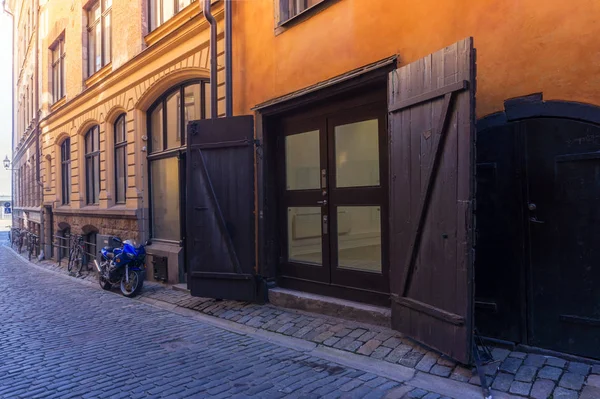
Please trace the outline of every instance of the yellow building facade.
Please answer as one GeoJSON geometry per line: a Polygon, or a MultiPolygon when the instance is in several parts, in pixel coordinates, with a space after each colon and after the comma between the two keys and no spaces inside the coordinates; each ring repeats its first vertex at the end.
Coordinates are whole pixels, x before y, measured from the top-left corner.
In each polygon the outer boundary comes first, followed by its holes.
{"type": "MultiPolygon", "coordinates": [[[[182,134],[187,120],[207,117],[205,101],[209,76],[209,37],[208,24],[197,1],[178,1],[168,6],[159,2],[106,0],[92,1],[50,0],[41,2],[39,7],[40,103],[40,142],[44,214],[47,252],[56,258],[64,255],[68,235],[84,235],[90,257],[96,252],[96,247],[106,242],[106,236],[135,239],[139,242],[150,237],[152,224],[155,228],[153,252],[168,259],[168,273],[160,276],[174,283],[184,280],[180,236],[169,230],[177,230],[180,218],[179,191],[182,134]],[[156,205],[154,215],[149,212],[150,200],[156,205]],[[154,172],[154,192],[148,183],[154,172]],[[149,111],[152,107],[156,111],[152,122],[149,111]],[[157,159],[152,167],[151,154],[157,159]]],[[[218,3],[212,8],[217,22],[223,18],[223,5],[218,3]]],[[[223,111],[224,88],[219,85],[219,112],[223,111]]],[[[222,45],[219,44],[219,65],[223,65],[222,45]]]]}

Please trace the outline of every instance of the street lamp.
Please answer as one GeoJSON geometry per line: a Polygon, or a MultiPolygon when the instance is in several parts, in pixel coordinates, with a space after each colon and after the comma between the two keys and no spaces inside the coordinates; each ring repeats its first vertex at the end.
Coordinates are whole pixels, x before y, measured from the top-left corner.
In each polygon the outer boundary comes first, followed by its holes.
{"type": "Polygon", "coordinates": [[[9,170],[11,162],[8,157],[7,155],[3,161],[3,165],[6,170],[9,170]]]}

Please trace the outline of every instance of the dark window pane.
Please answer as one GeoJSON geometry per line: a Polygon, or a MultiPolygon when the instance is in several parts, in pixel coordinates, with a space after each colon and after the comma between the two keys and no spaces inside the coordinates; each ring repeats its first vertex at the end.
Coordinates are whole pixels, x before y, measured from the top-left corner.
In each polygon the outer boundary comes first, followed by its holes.
{"type": "Polygon", "coordinates": [[[95,27],[95,39],[96,37],[95,44],[95,68],[94,72],[95,72],[101,69],[102,65],[102,28],[100,23],[98,23],[95,27]]]}
{"type": "Polygon", "coordinates": [[[100,167],[100,162],[99,155],[95,155],[93,158],[93,178],[94,186],[93,199],[93,203],[98,203],[99,199],[100,185],[100,177],[99,173],[100,167]]]}
{"type": "Polygon", "coordinates": [[[104,18],[104,36],[103,40],[104,44],[104,65],[109,63],[111,60],[111,13],[109,12],[104,18]]]}
{"type": "Polygon", "coordinates": [[[163,151],[163,107],[161,103],[151,114],[150,132],[151,142],[151,152],[163,151]]]}
{"type": "Polygon", "coordinates": [[[115,142],[116,144],[121,143],[125,141],[125,117],[124,115],[119,117],[116,123],[115,130],[115,142]]]}
{"type": "Polygon", "coordinates": [[[187,125],[189,121],[197,120],[201,119],[200,107],[201,103],[201,93],[199,84],[194,84],[185,88],[184,93],[185,98],[184,121],[184,128],[187,132],[187,125]]]}
{"type": "Polygon", "coordinates": [[[151,190],[152,212],[152,236],[156,238],[176,241],[180,240],[180,213],[179,201],[180,197],[179,186],[179,178],[178,161],[176,157],[151,161],[151,190]]]}
{"type": "Polygon", "coordinates": [[[210,84],[208,83],[203,83],[204,85],[205,99],[204,97],[205,117],[207,119],[211,118],[211,111],[210,90],[210,84]]]}
{"type": "Polygon", "coordinates": [[[171,95],[167,100],[167,149],[174,148],[181,146],[181,129],[180,106],[180,94],[178,90],[177,92],[171,95]]]}
{"type": "Polygon", "coordinates": [[[126,199],[125,193],[126,193],[126,162],[125,146],[121,146],[115,150],[115,154],[116,186],[116,202],[121,203],[125,203],[126,199]]]}
{"type": "Polygon", "coordinates": [[[96,126],[93,131],[94,133],[93,151],[99,151],[99,126],[96,126]]]}

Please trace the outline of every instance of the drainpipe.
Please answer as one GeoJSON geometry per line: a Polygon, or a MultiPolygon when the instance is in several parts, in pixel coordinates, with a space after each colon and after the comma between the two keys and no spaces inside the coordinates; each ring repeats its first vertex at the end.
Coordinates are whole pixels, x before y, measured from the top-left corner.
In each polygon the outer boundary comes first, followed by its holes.
{"type": "Polygon", "coordinates": [[[35,64],[35,69],[34,73],[35,79],[35,112],[36,150],[37,154],[36,159],[36,164],[37,182],[39,189],[39,195],[37,199],[39,201],[40,221],[40,232],[38,244],[42,260],[45,254],[45,223],[43,201],[44,189],[41,177],[41,166],[40,129],[39,131],[40,110],[39,97],[40,99],[39,80],[39,20],[39,0],[36,0],[34,9],[35,15],[35,46],[34,50],[35,64]]]}
{"type": "MultiPolygon", "coordinates": [[[[11,102],[11,157],[13,162],[11,162],[11,166],[14,167],[14,158],[12,152],[14,149],[14,127],[15,123],[14,112],[15,107],[14,103],[15,83],[15,62],[14,55],[15,43],[14,39],[15,33],[15,21],[14,14],[6,8],[6,0],[4,0],[2,3],[3,12],[9,15],[12,21],[12,32],[11,36],[12,42],[12,65],[11,102]]],[[[10,174],[11,172],[11,207],[13,211],[11,215],[11,227],[14,227],[14,208],[15,204],[14,197],[14,187],[15,183],[14,178],[14,171],[11,167],[10,174]]]]}
{"type": "Polygon", "coordinates": [[[211,0],[204,0],[203,9],[204,16],[210,25],[210,89],[211,111],[211,118],[215,120],[218,116],[217,103],[217,24],[215,19],[211,12],[211,0]]]}
{"type": "Polygon", "coordinates": [[[232,98],[232,36],[232,0],[225,0],[225,76],[225,85],[226,117],[230,117],[233,116],[233,112],[232,107],[233,103],[232,98]]]}

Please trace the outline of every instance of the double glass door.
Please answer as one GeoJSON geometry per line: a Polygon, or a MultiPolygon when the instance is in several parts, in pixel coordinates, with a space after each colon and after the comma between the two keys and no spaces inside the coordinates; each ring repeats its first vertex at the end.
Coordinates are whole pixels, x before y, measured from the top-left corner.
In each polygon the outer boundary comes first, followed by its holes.
{"type": "Polygon", "coordinates": [[[283,122],[280,150],[283,158],[280,163],[282,195],[282,242],[283,253],[281,269],[282,276],[326,284],[384,293],[389,292],[386,239],[387,235],[387,145],[385,108],[373,107],[353,110],[340,114],[287,120],[283,122]]]}

